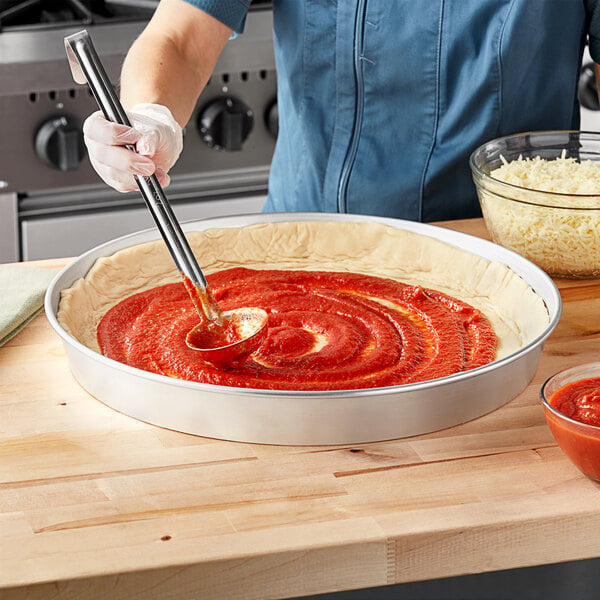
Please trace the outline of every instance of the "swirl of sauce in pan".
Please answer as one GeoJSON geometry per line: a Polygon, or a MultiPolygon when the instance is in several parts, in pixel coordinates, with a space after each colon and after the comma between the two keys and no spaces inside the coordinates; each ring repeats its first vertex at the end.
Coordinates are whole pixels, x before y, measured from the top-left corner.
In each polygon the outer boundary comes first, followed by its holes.
{"type": "Polygon", "coordinates": [[[198,316],[182,283],[168,284],[128,297],[109,310],[99,323],[97,334],[101,350],[108,357],[141,369],[183,379],[228,386],[285,390],[328,390],[384,387],[439,378],[487,364],[495,358],[497,338],[488,320],[480,311],[463,302],[438,292],[388,279],[352,273],[269,270],[234,268],[209,275],[207,280],[222,310],[243,306],[255,306],[268,311],[268,332],[261,346],[240,365],[233,368],[218,368],[202,361],[185,342],[186,333],[197,323],[198,316]]]}

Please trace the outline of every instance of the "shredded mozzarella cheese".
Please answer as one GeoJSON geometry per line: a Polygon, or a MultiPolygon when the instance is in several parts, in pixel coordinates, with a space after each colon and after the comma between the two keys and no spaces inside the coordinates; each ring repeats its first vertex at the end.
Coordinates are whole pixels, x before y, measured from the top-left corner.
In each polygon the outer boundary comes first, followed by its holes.
{"type": "Polygon", "coordinates": [[[588,160],[578,161],[572,157],[566,157],[566,151],[563,149],[561,156],[552,160],[547,160],[537,156],[532,158],[519,156],[518,160],[508,161],[501,155],[503,164],[489,174],[498,180],[518,186],[534,190],[565,194],[583,195],[588,194],[600,194],[600,162],[588,160]]]}
{"type": "Polygon", "coordinates": [[[600,277],[600,163],[589,160],[579,162],[573,158],[566,158],[564,150],[562,156],[551,161],[537,157],[507,161],[502,157],[503,165],[489,173],[494,179],[527,189],[514,190],[513,197],[517,202],[507,202],[507,188],[497,189],[491,184],[479,189],[480,200],[486,224],[494,241],[514,250],[526,257],[552,275],[578,277],[600,277]],[[567,195],[552,196],[548,192],[567,195]],[[599,194],[595,199],[591,194],[599,194]]]}

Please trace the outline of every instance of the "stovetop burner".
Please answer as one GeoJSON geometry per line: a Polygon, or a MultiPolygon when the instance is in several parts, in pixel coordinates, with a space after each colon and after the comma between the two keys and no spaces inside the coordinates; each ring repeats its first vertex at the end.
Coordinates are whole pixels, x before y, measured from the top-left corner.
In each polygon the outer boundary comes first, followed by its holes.
{"type": "Polygon", "coordinates": [[[158,5],[158,0],[0,0],[0,31],[21,30],[51,29],[61,26],[98,24],[108,22],[119,22],[131,20],[149,19],[158,5]]]}

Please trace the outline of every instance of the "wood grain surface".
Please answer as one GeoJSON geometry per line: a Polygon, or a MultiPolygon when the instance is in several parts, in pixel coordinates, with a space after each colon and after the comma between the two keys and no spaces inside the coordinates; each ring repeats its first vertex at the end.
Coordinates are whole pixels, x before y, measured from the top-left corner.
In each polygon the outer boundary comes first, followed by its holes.
{"type": "MultiPolygon", "coordinates": [[[[600,324],[600,281],[557,281],[565,305],[560,323],[545,345],[538,371],[525,392],[493,413],[451,429],[400,440],[349,446],[319,447],[278,447],[226,442],[187,435],[143,424],[104,406],[81,389],[72,376],[60,341],[42,314],[0,350],[0,596],[2,600],[31,599],[259,599],[282,598],[600,556],[600,485],[584,477],[562,454],[546,426],[538,395],[542,382],[555,371],[599,358],[600,324]]],[[[450,222],[449,227],[487,237],[481,220],[450,222]]],[[[31,263],[56,269],[68,261],[56,260],[31,263]]]]}

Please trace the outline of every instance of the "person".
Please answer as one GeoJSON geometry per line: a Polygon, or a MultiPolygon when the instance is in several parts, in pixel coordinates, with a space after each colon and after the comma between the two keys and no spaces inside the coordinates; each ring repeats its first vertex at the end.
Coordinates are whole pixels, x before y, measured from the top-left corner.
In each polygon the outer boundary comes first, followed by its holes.
{"type": "MultiPolygon", "coordinates": [[[[532,130],[579,128],[578,77],[586,38],[593,60],[600,63],[600,0],[293,0],[273,0],[274,38],[278,85],[279,132],[270,172],[267,211],[347,212],[426,221],[466,218],[480,215],[467,158],[477,146],[495,137],[532,130]]],[[[108,123],[98,111],[84,123],[84,136],[92,164],[105,183],[122,192],[137,189],[132,174],[149,175],[154,172],[164,186],[182,148],[182,131],[223,49],[234,32],[242,35],[249,0],[161,0],[153,17],[129,51],[121,73],[121,98],[130,115],[134,128],[108,123]],[[135,143],[137,154],[124,147],[135,143]]],[[[526,570],[485,574],[474,580],[418,582],[410,587],[349,592],[347,598],[417,597],[422,598],[564,598],[598,598],[598,558],[580,564],[552,565],[528,575],[526,570]]]]}
{"type": "MultiPolygon", "coordinates": [[[[270,172],[267,211],[347,212],[428,221],[475,217],[480,214],[468,163],[469,155],[478,145],[493,138],[522,131],[579,128],[577,87],[583,49],[588,37],[592,59],[600,62],[600,1],[594,0],[349,0],[334,2],[311,0],[273,0],[274,40],[278,85],[279,132],[270,172]]],[[[146,28],[129,50],[122,69],[120,96],[131,117],[133,129],[109,123],[97,112],[84,123],[84,136],[92,164],[105,182],[123,193],[136,188],[132,174],[148,175],[155,171],[162,185],[169,185],[168,173],[182,149],[182,131],[222,50],[234,32],[242,35],[249,0],[162,0],[146,28]],[[126,144],[136,145],[138,153],[125,149],[126,144]]]]}

